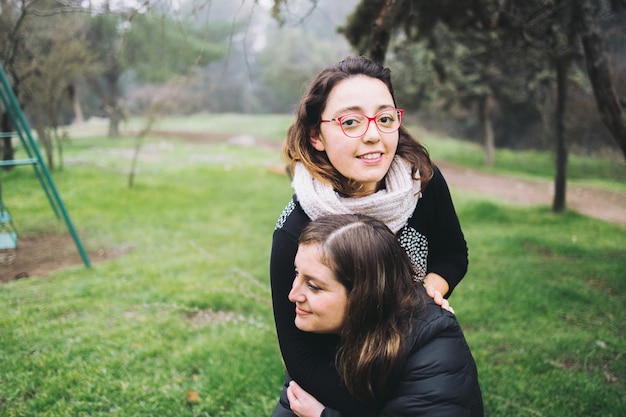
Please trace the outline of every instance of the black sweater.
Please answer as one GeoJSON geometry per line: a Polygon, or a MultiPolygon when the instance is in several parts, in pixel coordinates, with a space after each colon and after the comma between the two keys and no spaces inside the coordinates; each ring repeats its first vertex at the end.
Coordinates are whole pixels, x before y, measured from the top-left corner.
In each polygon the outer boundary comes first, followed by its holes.
{"type": "MultiPolygon", "coordinates": [[[[288,297],[295,274],[294,261],[300,232],[310,220],[294,196],[278,219],[274,233],[270,263],[270,271],[274,314],[280,348],[288,372],[295,381],[325,405],[348,416],[375,416],[374,412],[352,398],[342,385],[334,366],[334,352],[338,340],[336,336],[315,334],[300,331],[294,324],[295,310],[288,297]]],[[[452,201],[448,187],[439,169],[435,167],[434,175],[423,192],[407,225],[396,234],[400,242],[423,275],[429,272],[437,273],[445,278],[450,288],[448,296],[466,273],[468,264],[468,249],[452,201]]]]}

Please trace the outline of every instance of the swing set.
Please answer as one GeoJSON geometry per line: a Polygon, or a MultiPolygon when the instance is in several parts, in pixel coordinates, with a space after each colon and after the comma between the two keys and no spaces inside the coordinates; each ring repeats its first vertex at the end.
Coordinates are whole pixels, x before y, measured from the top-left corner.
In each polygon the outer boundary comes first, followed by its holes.
{"type": "MultiPolygon", "coordinates": [[[[33,168],[57,218],[64,220],[68,228],[85,266],[90,268],[90,262],[87,254],[74,227],[48,169],[37,146],[22,110],[14,94],[2,65],[0,63],[0,98],[16,132],[0,132],[0,139],[18,137],[27,155],[26,159],[0,161],[0,171],[3,167],[10,166],[31,165],[33,168]]],[[[5,259],[0,255],[0,266],[4,263],[12,262],[15,258],[18,247],[18,234],[9,211],[4,202],[2,191],[2,183],[0,178],[0,251],[6,254],[5,259]]]]}

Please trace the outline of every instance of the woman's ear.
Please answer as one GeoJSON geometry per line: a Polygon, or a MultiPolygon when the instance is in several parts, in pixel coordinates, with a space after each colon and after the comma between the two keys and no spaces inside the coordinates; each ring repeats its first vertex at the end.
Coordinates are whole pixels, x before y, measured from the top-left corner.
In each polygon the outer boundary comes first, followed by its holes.
{"type": "Polygon", "coordinates": [[[309,139],[314,149],[315,149],[321,152],[325,150],[325,148],[320,136],[320,133],[318,129],[312,129],[309,135],[309,139]]]}

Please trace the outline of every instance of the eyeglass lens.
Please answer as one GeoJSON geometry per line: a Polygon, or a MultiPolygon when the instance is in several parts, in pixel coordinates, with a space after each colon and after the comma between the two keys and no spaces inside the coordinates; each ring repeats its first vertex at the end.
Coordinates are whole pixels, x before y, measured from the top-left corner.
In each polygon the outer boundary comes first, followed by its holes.
{"type": "Polygon", "coordinates": [[[356,113],[349,114],[338,117],[337,119],[343,131],[347,136],[354,137],[362,136],[367,130],[371,121],[375,121],[374,122],[381,133],[393,133],[399,129],[401,122],[401,112],[397,109],[387,109],[377,114],[371,118],[362,114],[356,113]]]}

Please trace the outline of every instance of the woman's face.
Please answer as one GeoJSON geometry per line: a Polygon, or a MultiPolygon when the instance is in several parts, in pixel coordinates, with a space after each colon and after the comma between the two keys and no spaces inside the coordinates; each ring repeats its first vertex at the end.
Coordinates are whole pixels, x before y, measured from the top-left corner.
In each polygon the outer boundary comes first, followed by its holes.
{"type": "Polygon", "coordinates": [[[295,304],[296,319],[295,324],[300,330],[309,332],[339,334],[343,324],[348,301],[346,288],[336,279],[334,273],[325,265],[320,262],[320,246],[316,244],[299,246],[295,259],[296,276],[289,294],[289,300],[295,304]]]}
{"type": "MultiPolygon", "coordinates": [[[[390,167],[398,145],[399,133],[380,133],[374,122],[369,123],[368,128],[363,135],[355,138],[346,136],[337,121],[321,123],[319,132],[312,133],[310,139],[314,148],[319,151],[325,151],[332,165],[344,176],[361,183],[368,194],[374,193],[390,167]]],[[[322,113],[322,120],[330,120],[351,113],[360,113],[371,118],[382,110],[395,108],[393,99],[385,83],[375,78],[364,76],[355,76],[339,82],[331,91],[328,97],[325,109],[322,113]]]]}

